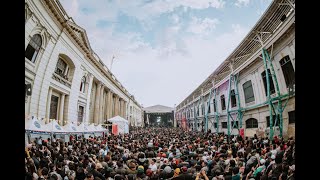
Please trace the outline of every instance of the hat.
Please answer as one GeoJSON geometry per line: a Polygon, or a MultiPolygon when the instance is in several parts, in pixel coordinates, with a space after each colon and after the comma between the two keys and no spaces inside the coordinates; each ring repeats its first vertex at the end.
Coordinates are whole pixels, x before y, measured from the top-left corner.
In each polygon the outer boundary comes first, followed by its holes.
{"type": "Polygon", "coordinates": [[[172,170],[170,166],[166,166],[164,169],[164,172],[169,173],[171,173],[172,170]]]}
{"type": "Polygon", "coordinates": [[[260,162],[260,164],[263,164],[267,161],[265,159],[261,159],[260,162]]]}
{"type": "Polygon", "coordinates": [[[137,173],[142,174],[144,173],[144,169],[138,168],[137,171],[137,173]]]}
{"type": "Polygon", "coordinates": [[[146,174],[146,175],[150,177],[151,175],[152,177],[152,173],[153,173],[151,169],[147,169],[146,174]]]}
{"type": "Polygon", "coordinates": [[[176,176],[180,174],[180,169],[178,168],[177,167],[174,171],[174,175],[176,176]]]}
{"type": "Polygon", "coordinates": [[[186,172],[188,168],[186,166],[182,166],[184,167],[181,167],[181,170],[184,172],[186,172]]]}
{"type": "Polygon", "coordinates": [[[144,170],[144,167],[140,165],[139,167],[138,165],[138,171],[140,169],[144,170]]]}
{"type": "Polygon", "coordinates": [[[271,159],[275,160],[273,159],[275,159],[275,155],[271,155],[271,159]]]}

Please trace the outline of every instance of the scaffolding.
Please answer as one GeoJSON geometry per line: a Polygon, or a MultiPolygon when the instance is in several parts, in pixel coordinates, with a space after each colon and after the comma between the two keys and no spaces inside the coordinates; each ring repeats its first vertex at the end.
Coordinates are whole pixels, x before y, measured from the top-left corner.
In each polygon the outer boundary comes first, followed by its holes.
{"type": "MultiPolygon", "coordinates": [[[[228,135],[230,136],[234,129],[241,129],[244,114],[250,110],[267,106],[269,111],[270,116],[269,120],[270,124],[270,129],[269,138],[273,139],[275,127],[279,125],[279,136],[283,138],[283,112],[287,105],[290,97],[294,95],[294,81],[288,85],[288,92],[281,94],[275,71],[272,62],[273,54],[272,56],[273,46],[278,39],[285,35],[286,31],[292,30],[294,28],[295,18],[295,0],[274,0],[271,4],[260,20],[256,24],[252,30],[238,46],[234,52],[209,76],[205,82],[210,81],[212,77],[217,77],[217,83],[225,78],[229,79],[227,106],[226,114],[227,116],[228,135]],[[241,107],[239,91],[238,92],[239,74],[241,70],[255,60],[258,56],[262,59],[265,76],[266,101],[251,106],[241,107]],[[230,108],[230,103],[231,95],[235,95],[236,102],[237,106],[230,108]],[[231,85],[234,84],[234,94],[231,94],[231,85]],[[270,86],[273,81],[275,89],[272,88],[272,94],[270,86]],[[270,49],[270,56],[268,51],[266,48],[270,49]],[[231,63],[233,65],[228,68],[228,67],[231,63]],[[239,124],[235,123],[237,120],[239,124]]],[[[213,96],[215,101],[213,104],[214,110],[213,117],[211,120],[207,109],[204,117],[205,121],[205,130],[208,131],[209,127],[208,123],[210,120],[212,127],[217,122],[216,131],[219,134],[219,121],[220,115],[218,111],[216,95],[219,91],[218,87],[213,86],[210,90],[208,104],[210,107],[211,96],[213,96]]],[[[198,107],[203,97],[201,93],[199,101],[193,103],[193,108],[198,107]]],[[[194,113],[194,121],[197,122],[199,121],[195,110],[194,113]]],[[[196,126],[198,130],[197,123],[196,126]]]]}
{"type": "Polygon", "coordinates": [[[281,96],[280,90],[277,79],[271,59],[268,52],[265,48],[262,48],[262,58],[264,66],[264,70],[266,74],[267,94],[267,100],[260,104],[244,108],[240,108],[240,100],[238,90],[238,79],[239,73],[235,76],[231,74],[229,78],[228,95],[227,115],[228,137],[230,137],[232,131],[235,127],[237,123],[230,124],[230,118],[232,121],[239,120],[239,127],[237,127],[238,131],[242,126],[242,118],[246,110],[248,110],[264,106],[264,105],[268,105],[269,109],[270,119],[269,117],[270,127],[269,139],[273,141],[274,133],[274,129],[279,122],[279,128],[280,132],[278,136],[283,137],[283,112],[290,98],[290,96],[294,95],[294,82],[289,85],[289,92],[281,96]],[[230,106],[231,90],[231,84],[232,80],[234,83],[235,92],[237,104],[238,109],[233,110],[229,110],[230,106]],[[276,95],[275,97],[271,97],[270,83],[272,80],[275,84],[276,95]],[[234,120],[232,116],[233,113],[237,113],[237,118],[238,119],[234,120]],[[282,102],[285,97],[287,101],[282,106],[282,102]],[[275,120],[273,125],[273,115],[275,115],[275,120]],[[270,74],[268,70],[270,66],[270,74]],[[274,104],[277,103],[277,105],[274,104]],[[232,130],[229,129],[232,128],[232,130]]]}
{"type": "Polygon", "coordinates": [[[208,130],[208,116],[210,104],[211,98],[212,90],[210,87],[210,91],[207,103],[207,107],[205,115],[205,132],[209,131],[208,130]]]}
{"type": "Polygon", "coordinates": [[[227,112],[227,119],[228,135],[230,138],[230,134],[234,131],[233,130],[235,127],[240,133],[240,128],[242,128],[242,124],[243,112],[241,111],[240,100],[238,90],[238,82],[239,72],[237,75],[233,75],[232,72],[229,77],[228,93],[227,112]],[[234,93],[236,100],[238,109],[235,111],[231,111],[230,108],[231,91],[231,87],[232,81],[234,84],[234,93]],[[232,114],[237,114],[236,119],[233,118],[232,114]],[[230,119],[232,119],[232,122],[239,122],[238,124],[236,123],[231,123],[230,125],[230,119]],[[233,129],[230,129],[231,128],[233,129]]]}

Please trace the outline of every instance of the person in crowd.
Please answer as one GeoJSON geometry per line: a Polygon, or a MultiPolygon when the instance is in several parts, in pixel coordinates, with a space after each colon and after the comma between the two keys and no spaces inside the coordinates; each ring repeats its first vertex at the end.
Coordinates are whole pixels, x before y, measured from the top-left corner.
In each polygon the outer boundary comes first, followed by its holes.
{"type": "Polygon", "coordinates": [[[51,139],[39,137],[32,142],[26,144],[25,151],[25,180],[52,180],[113,180],[118,179],[131,180],[150,180],[157,179],[180,180],[178,179],[224,180],[228,179],[235,180],[251,180],[249,179],[261,180],[268,179],[295,180],[295,141],[291,136],[287,141],[285,138],[277,137],[273,139],[258,136],[248,137],[235,136],[229,137],[223,133],[184,131],[178,128],[152,127],[136,129],[134,129],[127,134],[84,137],[74,135],[68,142],[64,142],[64,138],[60,139],[55,136],[51,139]]]}

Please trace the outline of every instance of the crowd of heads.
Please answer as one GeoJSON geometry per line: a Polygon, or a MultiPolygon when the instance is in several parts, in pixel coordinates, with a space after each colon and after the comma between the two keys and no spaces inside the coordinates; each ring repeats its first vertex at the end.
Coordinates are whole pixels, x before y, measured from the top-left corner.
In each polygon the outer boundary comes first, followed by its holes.
{"type": "Polygon", "coordinates": [[[70,137],[69,142],[65,142],[61,139],[53,138],[35,140],[26,146],[25,165],[26,171],[25,176],[27,180],[47,179],[58,180],[98,180],[113,179],[118,180],[122,179],[129,180],[141,179],[146,180],[157,179],[186,179],[225,180],[229,179],[236,180],[249,180],[253,179],[257,180],[291,180],[295,179],[295,142],[293,138],[286,139],[275,137],[271,140],[267,137],[252,137],[230,136],[208,132],[187,132],[177,128],[141,128],[132,131],[128,134],[97,136],[86,138],[82,135],[75,135],[70,137]]]}

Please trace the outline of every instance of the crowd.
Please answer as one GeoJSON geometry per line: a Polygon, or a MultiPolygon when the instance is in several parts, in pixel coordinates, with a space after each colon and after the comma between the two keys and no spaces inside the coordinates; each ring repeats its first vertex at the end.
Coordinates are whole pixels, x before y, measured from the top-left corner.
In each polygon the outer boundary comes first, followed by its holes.
{"type": "Polygon", "coordinates": [[[267,138],[259,137],[255,136],[251,138],[238,136],[232,136],[228,137],[224,134],[220,134],[197,132],[186,132],[180,129],[174,128],[142,128],[123,135],[85,138],[82,136],[71,137],[69,142],[64,142],[60,139],[53,138],[43,139],[37,139],[26,146],[25,155],[25,167],[26,171],[25,176],[26,180],[99,180],[111,179],[118,180],[140,180],[165,179],[178,180],[182,179],[187,180],[191,179],[202,180],[253,180],[295,180],[295,142],[293,138],[286,139],[275,137],[272,141],[267,138]]]}

